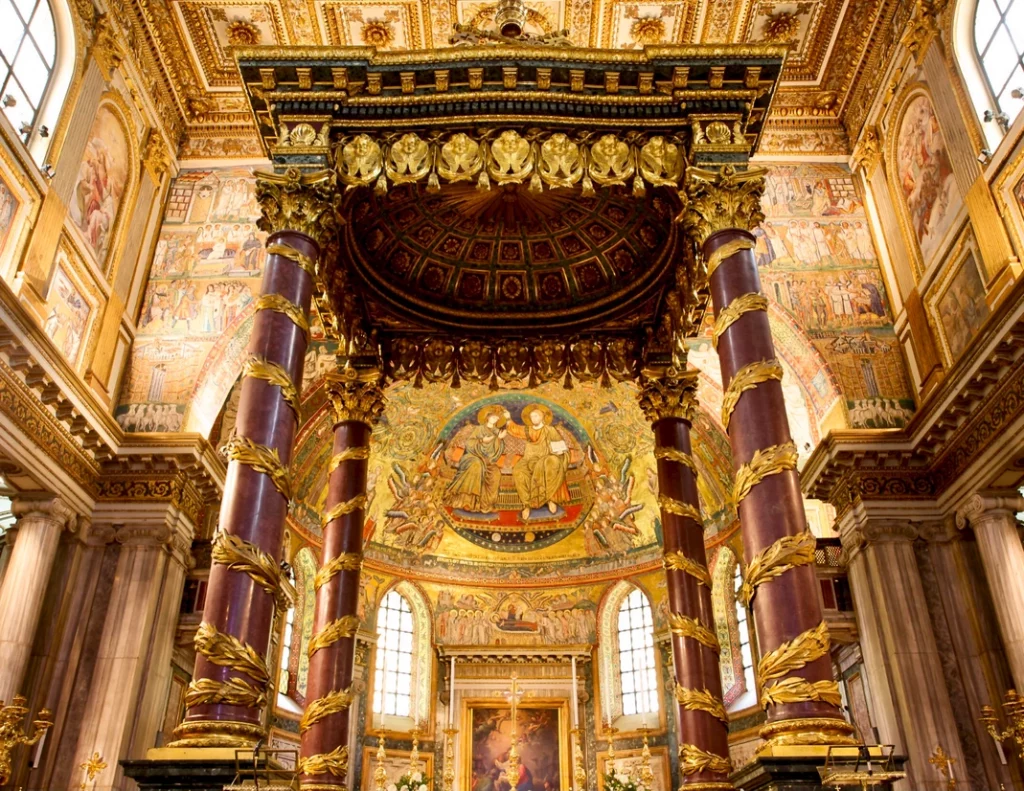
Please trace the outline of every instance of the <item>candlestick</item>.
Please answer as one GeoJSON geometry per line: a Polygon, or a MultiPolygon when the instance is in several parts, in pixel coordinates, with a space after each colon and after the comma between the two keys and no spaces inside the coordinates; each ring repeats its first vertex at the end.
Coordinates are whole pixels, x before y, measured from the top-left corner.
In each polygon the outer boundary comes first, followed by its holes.
{"type": "Polygon", "coordinates": [[[452,727],[445,730],[446,741],[445,750],[445,766],[443,776],[443,785],[444,791],[453,791],[456,772],[455,771],[455,737],[458,731],[452,727]]]}

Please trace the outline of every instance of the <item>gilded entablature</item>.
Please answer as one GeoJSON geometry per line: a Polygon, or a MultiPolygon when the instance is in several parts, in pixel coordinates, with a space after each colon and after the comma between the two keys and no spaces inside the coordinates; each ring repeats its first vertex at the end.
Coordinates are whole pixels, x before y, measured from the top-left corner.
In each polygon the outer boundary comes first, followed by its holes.
{"type": "MultiPolygon", "coordinates": [[[[447,49],[456,24],[484,29],[493,24],[497,4],[454,0],[413,3],[406,0],[275,0],[244,2],[221,0],[127,0],[115,16],[125,21],[120,32],[126,51],[144,68],[154,67],[147,77],[153,96],[174,96],[167,104],[178,116],[178,126],[188,128],[181,155],[189,157],[248,155],[253,149],[239,140],[253,137],[252,119],[237,109],[244,90],[232,63],[239,49],[253,47],[273,51],[280,47],[374,47],[379,53],[447,49]]],[[[865,0],[853,4],[835,0],[753,0],[738,4],[712,3],[707,0],[667,0],[640,4],[614,0],[534,0],[526,4],[525,33],[536,38],[563,35],[574,46],[627,52],[672,45],[772,44],[788,50],[780,95],[772,116],[777,119],[828,118],[839,125],[859,82],[880,71],[871,67],[870,43],[882,44],[898,0],[865,0]]],[[[795,152],[792,140],[772,134],[761,145],[765,152],[795,152]]],[[[825,144],[829,153],[846,153],[849,147],[840,135],[828,135],[825,144]]]]}

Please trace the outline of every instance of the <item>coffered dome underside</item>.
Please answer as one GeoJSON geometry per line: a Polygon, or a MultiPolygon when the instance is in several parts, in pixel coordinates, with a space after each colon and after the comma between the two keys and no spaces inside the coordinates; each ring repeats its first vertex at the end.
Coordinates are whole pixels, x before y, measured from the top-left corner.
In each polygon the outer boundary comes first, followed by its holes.
{"type": "Polygon", "coordinates": [[[656,298],[666,274],[679,251],[670,203],[657,193],[639,201],[620,189],[602,189],[593,197],[583,197],[578,190],[558,189],[532,194],[525,185],[508,185],[483,193],[468,185],[457,185],[433,196],[410,187],[358,202],[346,227],[346,246],[359,277],[383,303],[407,319],[428,328],[544,331],[630,325],[627,315],[636,313],[637,306],[656,298]]]}

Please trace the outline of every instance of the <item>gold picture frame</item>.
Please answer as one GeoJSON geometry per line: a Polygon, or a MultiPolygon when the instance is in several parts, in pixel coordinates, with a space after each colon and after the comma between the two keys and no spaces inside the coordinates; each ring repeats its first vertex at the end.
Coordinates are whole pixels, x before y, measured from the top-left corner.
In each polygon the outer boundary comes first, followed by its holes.
{"type": "MultiPolygon", "coordinates": [[[[554,791],[571,791],[571,766],[568,700],[562,699],[525,698],[517,705],[517,718],[520,743],[520,761],[525,770],[534,775],[534,781],[543,786],[543,775],[551,775],[551,749],[557,750],[558,784],[552,784],[554,791]],[[523,743],[524,735],[531,732],[536,744],[523,743]],[[557,728],[557,734],[550,733],[553,727],[557,728]]],[[[510,705],[507,698],[468,698],[462,702],[460,738],[457,748],[459,755],[459,788],[485,788],[488,784],[477,770],[482,764],[491,764],[491,773],[500,769],[499,755],[507,754],[506,743],[510,744],[510,705]],[[506,716],[491,722],[486,721],[501,713],[506,716]],[[483,732],[488,726],[492,730],[483,732]]]]}
{"type": "MultiPolygon", "coordinates": [[[[387,785],[394,783],[409,770],[411,751],[388,748],[385,743],[386,757],[384,764],[388,778],[387,785]]],[[[374,775],[377,765],[376,755],[378,747],[364,746],[362,759],[361,783],[360,787],[366,791],[370,791],[375,788],[374,775]]],[[[424,768],[424,774],[430,778],[428,785],[428,791],[433,791],[437,787],[434,769],[434,754],[426,750],[420,749],[420,760],[424,768]]]]}
{"type": "MultiPolygon", "coordinates": [[[[673,791],[671,777],[671,770],[667,746],[650,747],[651,761],[651,767],[654,779],[653,786],[649,791],[673,791]]],[[[639,776],[639,769],[642,758],[642,749],[630,749],[626,750],[616,750],[614,765],[616,771],[623,771],[635,778],[639,776]]],[[[609,772],[607,752],[602,751],[597,755],[598,779],[597,791],[605,791],[605,775],[609,772]]]]}

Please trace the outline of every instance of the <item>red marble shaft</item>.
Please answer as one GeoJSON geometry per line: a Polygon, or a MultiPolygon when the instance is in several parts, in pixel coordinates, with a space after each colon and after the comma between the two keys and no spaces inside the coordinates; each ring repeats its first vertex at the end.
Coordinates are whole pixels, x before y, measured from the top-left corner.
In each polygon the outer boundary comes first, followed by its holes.
{"type": "MultiPolygon", "coordinates": [[[[673,634],[673,655],[676,681],[683,687],[700,691],[707,690],[718,701],[722,701],[722,692],[718,653],[693,639],[673,634]]],[[[696,619],[701,624],[714,631],[714,619],[710,589],[687,572],[670,568],[667,573],[667,587],[670,611],[696,619]]],[[[688,709],[678,705],[679,741],[695,745],[706,752],[721,756],[729,756],[727,724],[706,711],[688,709]]],[[[677,552],[706,568],[707,562],[702,525],[690,518],[662,511],[664,553],[677,552]]],[[[658,459],[659,491],[664,495],[692,505],[700,511],[696,478],[692,470],[678,461],[658,459]]],[[[690,423],[682,419],[666,417],[654,423],[655,447],[674,449],[691,456],[690,423]]],[[[682,788],[693,784],[721,782],[725,779],[722,775],[706,771],[681,776],[682,788]]]]}
{"type": "MultiPolygon", "coordinates": [[[[753,603],[753,617],[761,656],[823,622],[814,565],[801,565],[758,587],[753,603]]],[[[782,537],[800,534],[807,528],[797,471],[791,470],[768,476],[754,487],[739,505],[746,562],[782,537]]],[[[756,451],[791,441],[781,382],[772,379],[742,394],[732,416],[728,431],[735,469],[750,461],[756,451]]],[[[740,368],[755,361],[776,359],[767,312],[753,310],[731,325],[719,340],[718,350],[725,389],[740,368]]],[[[742,250],[727,258],[712,274],[710,282],[715,317],[736,298],[749,293],[762,293],[753,250],[742,250]]],[[[842,718],[837,708],[825,702],[809,702],[770,706],[768,722],[809,717],[842,718]]],[[[798,676],[812,683],[834,679],[828,654],[787,675],[798,676]]],[[[740,239],[755,240],[751,234],[739,229],[716,232],[705,241],[703,248],[705,260],[725,244],[740,239]]]]}
{"type": "MultiPolygon", "coordinates": [[[[219,528],[257,546],[279,561],[288,503],[268,476],[234,460],[228,468],[220,514],[219,528]]],[[[211,569],[203,618],[220,632],[234,636],[268,659],[276,598],[255,583],[249,575],[214,562],[211,569]]],[[[251,376],[243,379],[236,425],[238,435],[277,450],[283,465],[289,464],[297,425],[295,414],[277,387],[251,376]]],[[[260,310],[255,317],[248,352],[283,366],[300,390],[307,342],[304,334],[287,316],[272,310],[260,310]]],[[[294,262],[280,255],[268,255],[260,294],[280,294],[300,307],[308,316],[313,288],[312,277],[294,262]]],[[[260,726],[262,713],[259,709],[219,704],[204,704],[188,709],[183,724],[201,721],[230,721],[260,726]]],[[[226,680],[236,676],[260,688],[259,684],[236,669],[214,664],[197,652],[194,679],[226,680]]],[[[316,242],[304,234],[288,231],[274,234],[267,241],[287,244],[315,260],[319,252],[316,242]]]]}
{"type": "MultiPolygon", "coordinates": [[[[309,664],[307,701],[312,702],[336,691],[349,689],[352,685],[355,642],[354,629],[352,636],[342,638],[312,655],[309,664]]],[[[360,572],[356,570],[342,570],[316,592],[313,635],[318,635],[330,622],[357,614],[360,572]]],[[[337,557],[347,554],[361,555],[363,547],[364,508],[358,508],[330,522],[324,528],[321,568],[337,557]]],[[[314,724],[301,736],[301,758],[330,753],[337,748],[348,744],[351,706],[314,724]]],[[[347,459],[330,475],[325,510],[365,494],[368,462],[364,459],[347,459]]],[[[343,421],[335,425],[333,456],[354,448],[369,447],[371,427],[360,421],[343,421]]],[[[320,787],[330,785],[345,786],[345,779],[327,773],[313,776],[303,774],[300,785],[316,784],[320,787]]]]}

